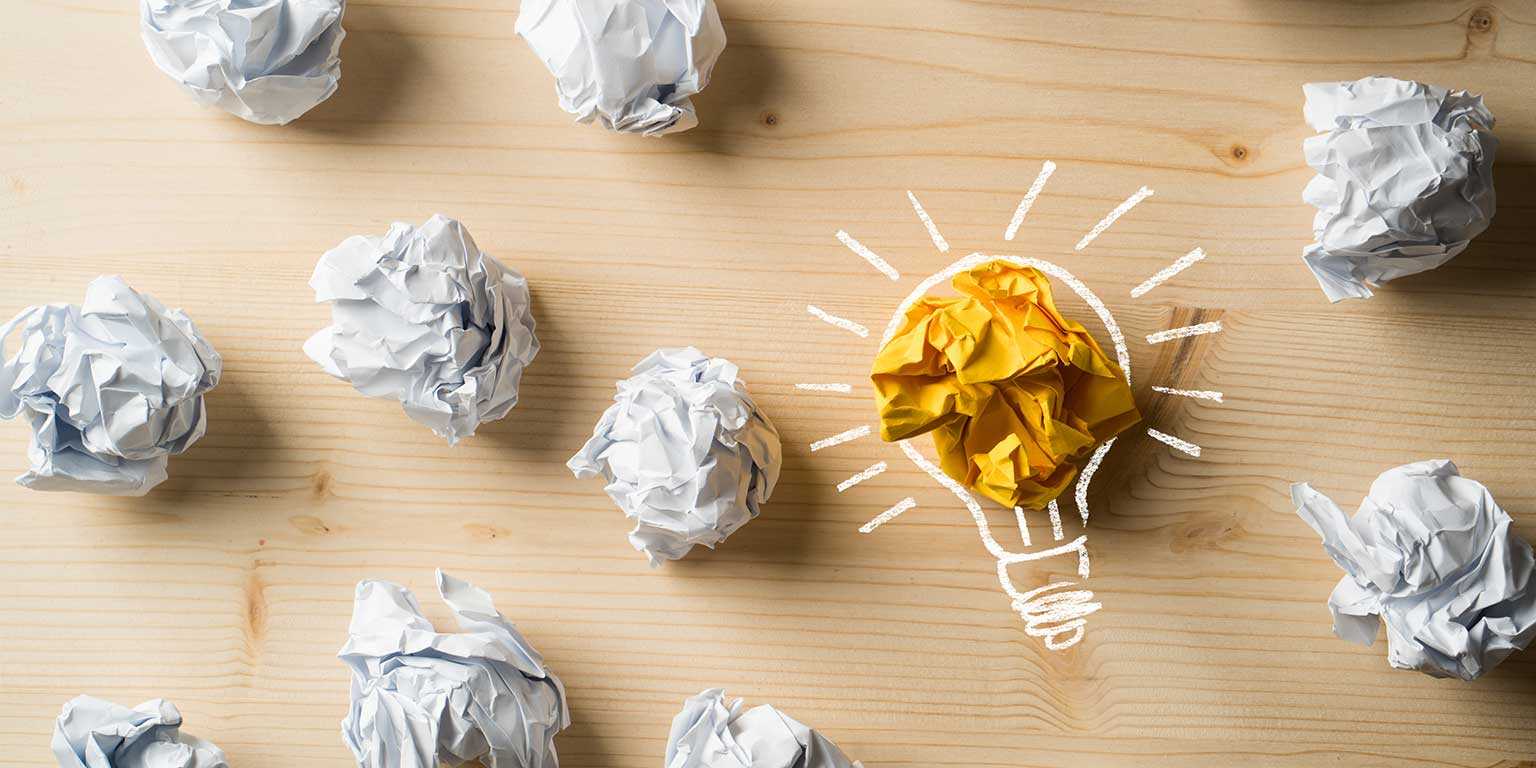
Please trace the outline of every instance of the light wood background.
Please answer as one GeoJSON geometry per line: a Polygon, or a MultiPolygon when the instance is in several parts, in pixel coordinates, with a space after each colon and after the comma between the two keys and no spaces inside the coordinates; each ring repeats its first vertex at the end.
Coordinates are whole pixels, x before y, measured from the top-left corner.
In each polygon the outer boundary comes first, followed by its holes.
{"type": "MultiPolygon", "coordinates": [[[[514,33],[514,0],[352,0],[347,11],[343,86],[334,98],[288,128],[259,127],[194,104],[152,66],[139,40],[135,4],[121,0],[3,0],[0,63],[0,316],[43,301],[78,301],[89,278],[111,272],[193,316],[227,362],[206,439],[171,463],[172,480],[142,500],[0,491],[0,766],[48,765],[51,724],[63,701],[83,691],[126,704],[164,695],[239,768],[342,766],[347,674],[338,660],[356,580],[377,576],[411,585],[439,623],[449,619],[430,589],[438,565],[486,586],[568,684],[575,725],[558,739],[564,766],[659,766],[669,721],[685,697],[709,686],[777,706],[824,731],[866,766],[1518,766],[1536,755],[1536,656],[1516,657],[1475,685],[1389,669],[1383,651],[1333,639],[1324,600],[1340,574],[1287,503],[1287,483],[1309,479],[1351,509],[1381,469],[1443,455],[1492,488],[1527,537],[1536,536],[1533,211],[1536,205],[1536,2],[720,0],[730,39],[692,133],[651,141],[569,124],[540,65],[514,33]],[[1228,331],[1187,344],[1133,345],[1139,397],[1151,425],[1205,446],[1198,461],[1141,437],[1118,446],[1096,486],[1090,586],[1105,603],[1079,647],[1054,654],[1021,630],[965,511],[896,452],[873,438],[810,454],[809,442],[874,419],[865,373],[874,345],[807,317],[808,301],[878,329],[917,279],[976,249],[1057,259],[1103,295],[1133,340],[1166,327],[1220,317],[1228,331]],[[454,450],[387,401],[364,398],[305,359],[299,344],[329,317],[305,284],[316,257],[344,238],[440,212],[463,219],[484,248],[530,277],[543,347],[514,414],[454,450]],[[1312,220],[1303,202],[1301,83],[1378,73],[1482,91],[1498,118],[1500,211],[1494,227],[1448,268],[1394,284],[1372,301],[1330,306],[1298,259],[1312,220]],[[784,481],[767,512],[720,548],[653,571],[625,541],[626,522],[594,482],[575,482],[561,464],[581,443],[629,366],[657,346],[689,344],[736,360],[786,440],[784,481]],[[1083,253],[1070,247],[1099,217],[1143,183],[1158,192],[1083,253]],[[1061,166],[1013,244],[1002,239],[1011,212],[1046,158],[1061,166]],[[1128,289],[1196,245],[1211,257],[1138,302],[1128,289]],[[845,228],[903,271],[899,285],[879,276],[832,238],[845,228]],[[956,252],[936,253],[904,196],[919,195],[956,252]],[[857,526],[907,494],[921,506],[871,536],[857,526]],[[1225,391],[1225,405],[1160,398],[1150,384],[1225,391]],[[880,459],[893,471],[839,495],[834,483],[880,459]],[[857,382],[850,396],[796,392],[803,381],[857,382]]],[[[0,424],[0,475],[24,469],[25,427],[0,424]]],[[[1025,585],[1072,571],[1062,559],[1015,575],[1025,585]]]]}

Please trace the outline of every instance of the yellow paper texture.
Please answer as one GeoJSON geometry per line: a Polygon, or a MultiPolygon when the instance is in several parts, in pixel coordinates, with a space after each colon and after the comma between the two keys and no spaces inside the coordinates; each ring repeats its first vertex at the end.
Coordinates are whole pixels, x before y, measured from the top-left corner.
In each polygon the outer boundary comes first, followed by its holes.
{"type": "Polygon", "coordinates": [[[1003,505],[1040,509],[1067,489],[1095,447],[1141,420],[1120,366],[1107,356],[1083,326],[1062,316],[1055,306],[1048,277],[1036,270],[996,260],[956,276],[952,283],[959,297],[923,297],[908,310],[898,332],[879,351],[872,369],[883,440],[896,442],[932,431],[941,467],[947,475],[1003,505]]]}

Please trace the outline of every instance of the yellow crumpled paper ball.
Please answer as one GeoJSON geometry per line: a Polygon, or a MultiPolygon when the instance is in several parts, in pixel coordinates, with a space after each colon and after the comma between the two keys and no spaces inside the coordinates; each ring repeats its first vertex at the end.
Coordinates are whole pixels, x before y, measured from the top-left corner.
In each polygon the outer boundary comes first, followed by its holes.
{"type": "Polygon", "coordinates": [[[932,431],[944,473],[1002,505],[1040,509],[1066,491],[1096,447],[1141,420],[1121,367],[1107,356],[1083,326],[1062,316],[1055,306],[1048,278],[1037,270],[995,260],[958,275],[951,281],[960,297],[923,297],[906,312],[902,325],[876,356],[871,377],[876,391],[882,440],[899,441],[932,431]]]}

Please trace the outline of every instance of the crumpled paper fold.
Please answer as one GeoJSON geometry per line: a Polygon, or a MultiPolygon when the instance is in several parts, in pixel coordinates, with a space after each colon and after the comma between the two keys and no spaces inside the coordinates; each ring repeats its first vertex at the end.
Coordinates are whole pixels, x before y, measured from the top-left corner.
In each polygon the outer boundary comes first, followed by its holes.
{"type": "Polygon", "coordinates": [[[1494,118],[1477,95],[1386,77],[1369,77],[1353,82],[1305,84],[1305,119],[1320,134],[1304,141],[1306,162],[1319,173],[1304,190],[1303,199],[1318,209],[1314,222],[1315,242],[1303,250],[1304,260],[1331,301],[1372,296],[1372,286],[1441,266],[1463,251],[1471,240],[1487,228],[1496,208],[1492,169],[1498,141],[1493,134],[1494,118]]]}
{"type": "Polygon", "coordinates": [[[83,694],[66,703],[56,722],[51,746],[60,768],[228,768],[224,753],[213,744],[179,732],[182,718],[176,707],[163,699],[153,699],[131,709],[83,694]]]}
{"type": "Polygon", "coordinates": [[[1524,649],[1536,635],[1536,589],[1532,585],[1533,557],[1531,546],[1510,530],[1511,520],[1482,484],[1462,477],[1450,460],[1431,460],[1398,467],[1379,476],[1353,518],[1306,483],[1291,487],[1298,514],[1320,535],[1331,558],[1346,572],[1328,600],[1339,637],[1368,646],[1375,641],[1379,622],[1387,627],[1389,663],[1395,668],[1416,669],[1433,676],[1473,680],[1497,665],[1513,651],[1524,649]]]}
{"type": "Polygon", "coordinates": [[[860,768],[860,763],[851,761],[823,735],[768,705],[761,705],[743,712],[741,699],[727,703],[722,689],[711,689],[688,699],[672,724],[666,749],[665,768],[860,768]]]}
{"type": "Polygon", "coordinates": [[[619,382],[613,405],[602,415],[590,440],[566,464],[578,478],[601,475],[607,480],[606,492],[636,525],[629,535],[630,543],[649,557],[652,566],[682,557],[697,544],[712,548],[758,515],[771,494],[780,474],[782,450],[777,430],[752,400],[736,366],[723,358],[712,358],[691,347],[658,350],[639,362],[630,378],[619,382]]]}
{"type": "Polygon", "coordinates": [[[882,440],[899,442],[931,431],[943,471],[950,477],[1005,506],[1041,509],[1067,489],[1096,447],[1141,420],[1131,390],[1119,365],[1106,355],[1083,326],[1062,316],[1055,306],[1049,279],[1038,270],[995,260],[958,275],[951,281],[959,297],[927,296],[910,306],[897,332],[879,349],[872,368],[882,440]]]}
{"type": "Polygon", "coordinates": [[[140,0],[141,36],[155,64],[202,104],[217,106],[248,121],[263,124],[287,124],[331,96],[337,88],[341,73],[339,54],[344,33],[341,24],[346,0],[140,0]]]}
{"type": "Polygon", "coordinates": [[[366,396],[398,398],[407,414],[453,444],[473,434],[480,424],[504,417],[517,404],[522,373],[539,352],[527,281],[480,249],[461,223],[436,214],[419,229],[397,221],[383,237],[352,236],[320,257],[310,282],[318,301],[331,302],[333,324],[315,334],[303,345],[307,355],[333,376],[347,380],[366,396]]]}
{"type": "Polygon", "coordinates": [[[408,589],[386,581],[366,580],[357,585],[348,641],[338,655],[352,671],[350,711],[342,724],[343,737],[361,768],[432,768],[480,761],[490,768],[559,768],[553,737],[571,724],[562,682],[544,666],[541,656],[494,606],[489,594],[470,583],[436,571],[438,593],[456,615],[460,633],[437,633],[408,589]]]}
{"type": "Polygon", "coordinates": [[[522,0],[516,29],[556,79],[556,90],[562,107],[583,123],[595,121],[609,129],[655,136],[687,130],[699,122],[690,97],[705,89],[712,70],[727,41],[713,0],[522,0]]]}
{"type": "Polygon", "coordinates": [[[168,456],[184,452],[204,434],[208,420],[203,395],[218,383],[223,367],[220,356],[181,310],[167,308],[150,296],[136,292],[119,276],[102,276],[89,283],[83,305],[51,304],[26,308],[0,330],[0,419],[26,415],[33,433],[28,450],[31,468],[15,482],[35,490],[87,492],[116,495],[143,495],[167,478],[168,456]],[[5,342],[19,330],[19,350],[9,356],[5,342]]]}

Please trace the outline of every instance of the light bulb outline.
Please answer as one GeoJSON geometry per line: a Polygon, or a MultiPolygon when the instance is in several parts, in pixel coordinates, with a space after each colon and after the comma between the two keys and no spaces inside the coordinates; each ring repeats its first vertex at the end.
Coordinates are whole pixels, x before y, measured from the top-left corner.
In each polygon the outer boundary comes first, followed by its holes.
{"type": "MultiPolygon", "coordinates": [[[[1085,580],[1090,575],[1086,533],[1056,546],[1029,552],[1012,552],[998,543],[979,501],[967,489],[922,455],[909,440],[898,441],[898,446],[910,461],[952,493],[970,513],[985,548],[995,557],[1000,588],[1010,597],[1013,610],[1024,621],[1026,634],[1042,638],[1047,649],[1057,651],[1072,647],[1083,638],[1087,617],[1102,607],[1087,589],[1074,590],[1076,582],[1056,582],[1022,593],[1012,582],[1007,566],[1076,552],[1078,556],[1078,575],[1085,580]]],[[[897,333],[908,310],[933,288],[967,270],[996,261],[1037,269],[1067,285],[1100,319],[1110,337],[1128,387],[1131,383],[1131,360],[1122,330],[1105,304],[1086,284],[1060,265],[1038,258],[975,252],[920,281],[896,309],[880,341],[881,348],[897,333]]],[[[1079,475],[1073,490],[1085,526],[1089,516],[1087,493],[1098,466],[1116,442],[1113,437],[1098,447],[1079,475]]],[[[1056,500],[1049,507],[1056,513],[1056,500]]]]}
{"type": "MultiPolygon", "coordinates": [[[[1047,503],[1055,546],[1017,553],[1001,546],[992,535],[991,526],[976,497],[921,454],[908,439],[895,444],[920,469],[955,496],[971,514],[986,549],[995,557],[999,582],[1030,637],[1043,638],[1046,649],[1056,651],[1072,647],[1083,638],[1087,617],[1104,606],[1093,600],[1093,593],[1070,581],[1058,581],[1023,592],[1014,587],[1007,571],[1009,565],[1077,552],[1077,577],[1086,580],[1090,575],[1085,529],[1089,520],[1088,491],[1097,469],[1117,441],[1112,437],[1099,446],[1079,472],[1073,491],[1085,532],[1064,544],[1058,499],[1047,503]]],[[[1109,334],[1128,387],[1131,383],[1131,360],[1122,331],[1112,314],[1096,294],[1067,270],[1045,259],[975,252],[926,277],[898,305],[876,349],[890,342],[910,307],[941,282],[971,268],[994,260],[1037,269],[1067,285],[1094,311],[1109,334]]],[[[1082,251],[1119,219],[1156,193],[1144,185],[1101,219],[1072,249],[1082,251]]],[[[1130,290],[1131,299],[1138,299],[1207,257],[1203,249],[1198,247],[1130,290]]],[[[1056,169],[1054,161],[1046,160],[1030,189],[1016,209],[1003,237],[1010,242],[1056,169]]],[[[894,266],[843,230],[837,230],[836,239],[885,277],[898,282],[903,276],[894,266]]],[[[805,308],[810,317],[864,339],[869,339],[871,329],[808,303],[805,308]]],[[[1225,330],[1218,321],[1151,334],[1146,342],[1156,344],[1225,330]]],[[[909,495],[859,527],[860,534],[868,534],[918,506],[916,499],[909,495]]],[[[913,192],[907,191],[908,201],[939,252],[947,254],[950,246],[913,192]]],[[[813,452],[872,436],[870,426],[861,425],[809,444],[813,452]]],[[[1153,386],[1156,393],[1222,404],[1224,396],[1221,391],[1153,386]]],[[[1200,458],[1201,446],[1147,427],[1147,435],[1192,458],[1200,458]]],[[[809,382],[795,385],[799,391],[852,394],[855,386],[845,383],[809,382]]],[[[837,484],[840,494],[885,471],[883,461],[837,484]]],[[[1034,548],[1022,507],[1013,507],[1024,548],[1034,548]]]]}

